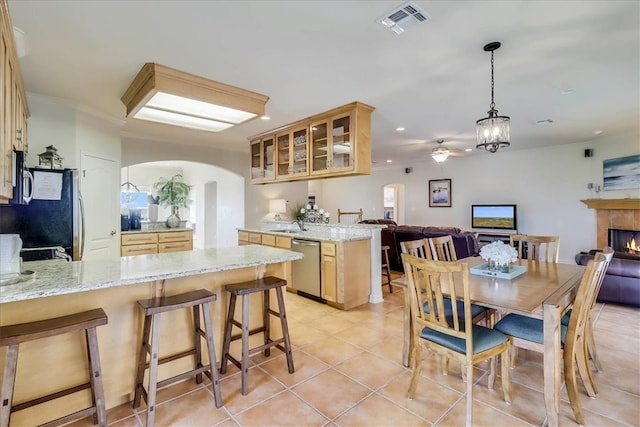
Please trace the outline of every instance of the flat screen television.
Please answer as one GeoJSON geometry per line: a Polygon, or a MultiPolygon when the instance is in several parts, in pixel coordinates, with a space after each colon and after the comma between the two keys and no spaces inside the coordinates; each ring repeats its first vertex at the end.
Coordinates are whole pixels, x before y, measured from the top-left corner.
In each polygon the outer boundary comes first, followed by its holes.
{"type": "Polygon", "coordinates": [[[517,210],[515,204],[494,204],[492,205],[472,205],[471,210],[472,228],[494,229],[517,230],[517,210]]]}

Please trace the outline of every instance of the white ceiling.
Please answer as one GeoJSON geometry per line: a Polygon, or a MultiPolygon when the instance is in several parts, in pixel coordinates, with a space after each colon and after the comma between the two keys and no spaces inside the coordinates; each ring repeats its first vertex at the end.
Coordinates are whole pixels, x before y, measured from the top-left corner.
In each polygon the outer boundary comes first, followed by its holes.
{"type": "MultiPolygon", "coordinates": [[[[490,55],[481,48],[490,41],[501,41],[502,47],[495,52],[495,102],[500,114],[511,116],[511,150],[587,141],[630,132],[640,141],[640,1],[414,1],[433,18],[397,36],[375,21],[404,2],[398,1],[172,1],[8,0],[13,25],[25,32],[29,53],[20,60],[27,91],[68,100],[123,121],[126,109],[119,99],[144,63],[154,62],[270,96],[266,109],[271,121],[255,120],[219,133],[206,133],[128,119],[122,127],[123,135],[248,150],[247,137],[356,100],[376,107],[372,117],[373,160],[379,165],[389,158],[399,165],[426,160],[437,139],[443,138],[450,148],[474,148],[475,121],[485,116],[490,104],[490,55]],[[553,124],[537,125],[537,120],[553,119],[553,124]]],[[[500,155],[474,150],[472,155],[500,155]]]]}

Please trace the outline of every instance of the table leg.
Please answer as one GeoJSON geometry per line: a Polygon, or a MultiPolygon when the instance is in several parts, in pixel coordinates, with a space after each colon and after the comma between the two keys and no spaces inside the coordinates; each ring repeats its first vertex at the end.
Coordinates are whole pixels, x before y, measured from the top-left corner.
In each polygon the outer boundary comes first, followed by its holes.
{"type": "Polygon", "coordinates": [[[560,326],[560,312],[559,307],[551,304],[543,304],[544,346],[544,393],[547,422],[548,427],[557,427],[560,401],[561,371],[562,354],[561,353],[560,326]]]}

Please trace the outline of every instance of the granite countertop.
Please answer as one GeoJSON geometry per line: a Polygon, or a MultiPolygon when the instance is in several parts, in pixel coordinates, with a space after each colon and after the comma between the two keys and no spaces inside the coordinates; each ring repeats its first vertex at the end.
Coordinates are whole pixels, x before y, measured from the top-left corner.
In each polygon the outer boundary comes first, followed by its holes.
{"type": "Polygon", "coordinates": [[[23,271],[35,271],[35,277],[26,281],[0,287],[0,303],[4,303],[94,290],[174,278],[296,260],[304,257],[300,253],[287,250],[258,245],[243,246],[137,256],[108,259],[67,262],[62,260],[23,262],[23,271]]]}
{"type": "Polygon", "coordinates": [[[296,222],[286,221],[263,221],[260,228],[238,228],[238,231],[254,232],[279,236],[285,236],[300,239],[340,242],[362,240],[370,240],[373,232],[379,229],[386,228],[386,225],[376,224],[336,224],[304,223],[305,230],[301,232],[296,222]]]}
{"type": "Polygon", "coordinates": [[[245,228],[238,228],[238,231],[254,232],[263,234],[267,234],[290,237],[298,239],[302,239],[322,241],[340,242],[362,240],[370,240],[372,236],[368,235],[350,234],[346,232],[335,230],[323,230],[311,229],[303,231],[296,231],[292,232],[284,230],[269,230],[245,228]]]}

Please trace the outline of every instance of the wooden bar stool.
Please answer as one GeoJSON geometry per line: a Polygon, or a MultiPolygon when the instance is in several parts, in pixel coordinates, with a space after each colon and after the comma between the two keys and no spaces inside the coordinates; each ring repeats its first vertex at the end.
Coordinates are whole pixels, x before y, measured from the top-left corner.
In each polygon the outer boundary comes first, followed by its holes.
{"type": "Polygon", "coordinates": [[[390,293],[393,293],[393,287],[391,283],[391,276],[389,260],[388,256],[388,252],[390,247],[386,245],[382,247],[382,276],[386,277],[389,288],[390,293]]]}
{"type": "Polygon", "coordinates": [[[284,352],[286,356],[289,373],[294,373],[294,368],[283,294],[282,290],[286,285],[286,280],[270,276],[261,279],[226,285],[225,289],[231,294],[224,336],[220,373],[224,374],[229,360],[241,370],[241,394],[245,396],[248,392],[247,376],[249,367],[249,356],[264,351],[265,356],[270,356],[270,347],[275,347],[284,352]],[[249,325],[249,295],[257,292],[263,292],[263,326],[250,330],[249,325]],[[269,315],[280,317],[283,337],[272,341],[270,334],[269,315]],[[242,347],[241,362],[229,354],[231,341],[242,339],[242,347]],[[249,349],[249,336],[258,333],[264,333],[264,344],[253,348],[249,349]],[[237,296],[242,296],[242,324],[234,319],[235,308],[237,296]],[[271,310],[269,300],[269,293],[270,289],[275,289],[279,307],[279,313],[271,310]],[[242,330],[241,334],[231,336],[234,325],[242,330]]]}
{"type": "Polygon", "coordinates": [[[138,301],[145,314],[142,342],[137,369],[133,408],[140,406],[141,397],[144,397],[147,407],[147,426],[155,425],[156,393],[157,389],[181,380],[195,376],[197,384],[202,383],[202,373],[206,374],[212,383],[216,407],[222,407],[222,402],[216,360],[209,303],[216,300],[216,295],[203,289],[172,296],[155,298],[138,301]],[[159,357],[160,313],[192,307],[193,315],[194,348],[183,352],[161,358],[159,357]],[[195,355],[195,368],[183,373],[161,381],[157,380],[158,368],[160,364],[195,355]],[[201,338],[206,338],[210,364],[202,366],[201,338]],[[144,375],[147,368],[149,369],[148,388],[144,388],[144,375]],[[204,331],[201,327],[200,316],[200,306],[202,306],[202,312],[204,320],[204,331]],[[149,362],[146,361],[149,354],[149,362]]]}
{"type": "Polygon", "coordinates": [[[60,317],[26,323],[3,326],[0,330],[0,346],[8,347],[6,357],[0,397],[0,426],[5,427],[9,425],[11,413],[21,410],[87,389],[91,389],[92,406],[57,419],[46,424],[48,426],[57,426],[92,415],[94,424],[98,423],[101,427],[107,425],[106,411],[98,346],[96,327],[107,324],[108,319],[102,307],[91,310],[60,317]],[[88,382],[18,404],[12,403],[16,375],[19,344],[39,339],[81,330],[85,331],[89,368],[89,378],[88,382]]]}

